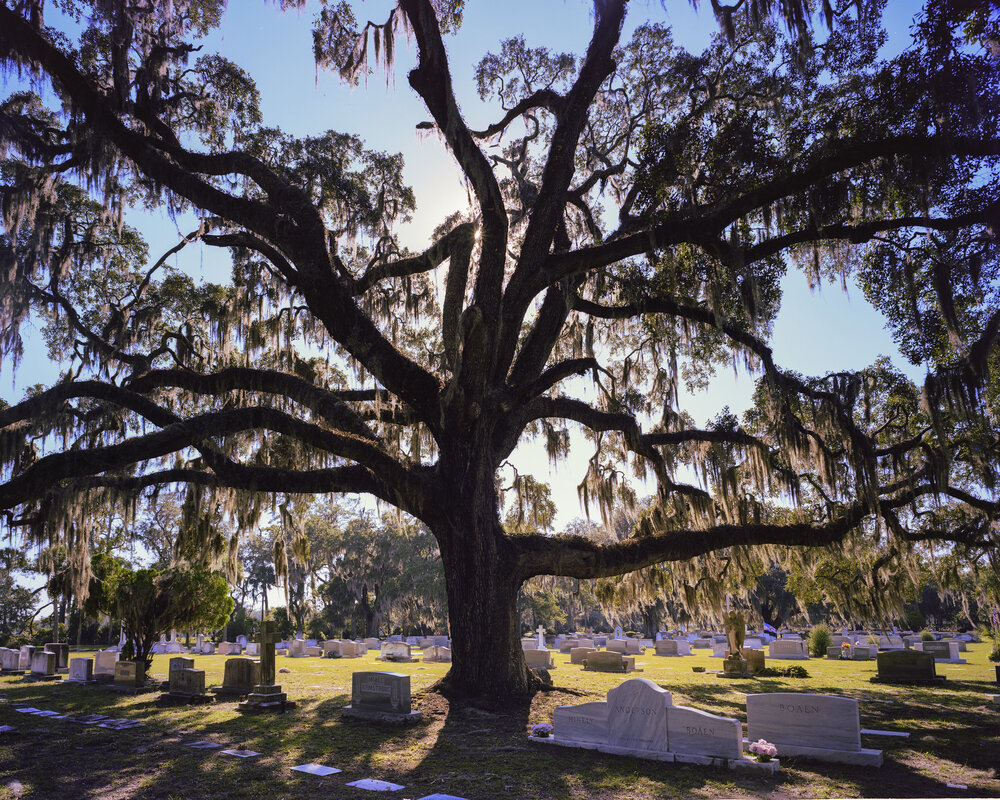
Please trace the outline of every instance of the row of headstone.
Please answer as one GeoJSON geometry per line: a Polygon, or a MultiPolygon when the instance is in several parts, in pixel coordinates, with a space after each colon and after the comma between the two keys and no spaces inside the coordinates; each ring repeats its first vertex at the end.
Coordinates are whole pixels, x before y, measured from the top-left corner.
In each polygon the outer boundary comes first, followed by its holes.
{"type": "Polygon", "coordinates": [[[740,720],[715,715],[693,708],[673,705],[671,693],[647,679],[637,678],[626,681],[608,692],[607,700],[572,706],[558,706],[554,713],[551,743],[624,755],[734,767],[751,765],[743,753],[749,742],[762,738],[776,745],[779,755],[808,757],[820,760],[869,766],[882,766],[882,752],[861,748],[859,708],[856,700],[834,696],[793,693],[752,694],[747,696],[747,740],[743,740],[740,720]]]}

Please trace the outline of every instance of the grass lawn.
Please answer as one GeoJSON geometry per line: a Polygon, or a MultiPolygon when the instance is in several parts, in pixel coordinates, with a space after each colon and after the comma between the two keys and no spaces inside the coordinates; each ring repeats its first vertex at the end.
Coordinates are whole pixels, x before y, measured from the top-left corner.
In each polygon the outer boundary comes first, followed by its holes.
{"type": "MultiPolygon", "coordinates": [[[[936,665],[948,679],[942,687],[906,687],[871,684],[876,662],[770,661],[771,666],[803,665],[811,673],[808,679],[723,680],[709,673],[693,673],[691,666],[721,669],[721,661],[698,649],[692,657],[639,657],[637,677],[649,678],[673,692],[673,702],[746,721],[745,693],[795,691],[845,695],[860,700],[862,728],[910,732],[909,738],[862,735],[862,747],[883,749],[886,763],[879,770],[782,758],[781,771],[772,778],[701,767],[675,765],[531,744],[525,734],[532,723],[551,720],[554,706],[601,699],[623,676],[586,672],[557,654],[553,690],[536,694],[530,704],[512,702],[497,711],[455,706],[429,688],[447,670],[447,664],[381,664],[373,651],[361,659],[330,660],[278,658],[279,682],[299,708],[284,715],[242,716],[231,701],[208,706],[159,707],[153,694],[128,697],[64,683],[28,683],[17,677],[0,677],[0,725],[14,725],[17,731],[0,733],[0,799],[37,798],[45,800],[151,798],[418,798],[438,792],[476,800],[580,798],[646,800],[670,797],[1000,797],[1000,707],[988,704],[988,694],[999,694],[985,644],[970,644],[964,665],[936,665]],[[423,722],[407,728],[340,718],[340,708],[349,703],[352,671],[381,668],[412,675],[413,708],[424,713],[423,722]],[[15,712],[16,703],[75,715],[93,713],[144,721],[144,726],[120,731],[15,712]],[[200,739],[261,752],[260,757],[244,759],[182,746],[200,739]],[[345,785],[360,778],[377,778],[404,785],[404,790],[383,795],[345,785]],[[291,766],[312,762],[340,768],[342,773],[321,777],[290,771],[291,766]],[[968,790],[947,788],[948,783],[966,785],[968,790]]],[[[197,656],[195,667],[206,670],[208,685],[221,685],[225,656],[197,656]]],[[[166,676],[168,656],[156,656],[151,673],[166,676]]]]}

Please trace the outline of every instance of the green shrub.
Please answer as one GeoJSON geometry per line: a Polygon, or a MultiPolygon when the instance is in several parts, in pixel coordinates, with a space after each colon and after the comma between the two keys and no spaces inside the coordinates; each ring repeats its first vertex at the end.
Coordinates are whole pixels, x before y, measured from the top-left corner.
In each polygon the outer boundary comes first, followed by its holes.
{"type": "Polygon", "coordinates": [[[936,637],[928,630],[926,629],[921,631],[920,635],[921,641],[934,641],[936,637]]]}
{"type": "Polygon", "coordinates": [[[754,677],[776,677],[799,678],[809,678],[810,676],[807,670],[801,666],[795,665],[781,668],[765,667],[754,672],[754,677]]]}
{"type": "Polygon", "coordinates": [[[821,657],[825,656],[832,640],[832,635],[828,626],[824,624],[820,624],[813,627],[809,635],[809,652],[816,657],[821,657]]]}

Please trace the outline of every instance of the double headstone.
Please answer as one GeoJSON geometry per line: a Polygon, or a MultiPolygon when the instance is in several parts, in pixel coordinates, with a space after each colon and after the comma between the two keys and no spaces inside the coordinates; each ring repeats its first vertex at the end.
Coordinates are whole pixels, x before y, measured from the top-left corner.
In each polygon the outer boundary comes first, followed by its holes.
{"type": "Polygon", "coordinates": [[[410,675],[398,673],[373,671],[359,671],[352,674],[352,703],[342,709],[342,716],[388,722],[416,722],[422,718],[422,713],[411,711],[410,675]]]}
{"type": "Polygon", "coordinates": [[[772,659],[808,660],[809,656],[807,646],[807,642],[799,639],[782,638],[772,641],[768,646],[768,652],[767,657],[772,659]]]}
{"type": "Polygon", "coordinates": [[[452,662],[452,657],[451,649],[445,646],[439,645],[434,645],[424,651],[423,660],[426,662],[452,662]]]}
{"type": "Polygon", "coordinates": [[[260,665],[258,661],[244,657],[235,657],[226,659],[222,687],[212,690],[218,695],[236,697],[246,696],[253,692],[255,687],[260,684],[260,665]]]}
{"type": "Polygon", "coordinates": [[[923,652],[931,654],[935,661],[943,663],[962,664],[966,663],[965,659],[960,658],[959,653],[958,643],[954,641],[945,641],[932,641],[922,642],[918,645],[918,649],[923,652]]]}
{"type": "Polygon", "coordinates": [[[635,671],[635,659],[631,656],[626,656],[620,653],[612,651],[599,651],[591,654],[584,659],[584,669],[588,671],[623,673],[635,671]]]}
{"type": "Polygon", "coordinates": [[[875,682],[910,684],[941,683],[945,681],[945,676],[937,676],[935,666],[935,659],[931,653],[912,650],[892,650],[878,653],[877,660],[877,677],[870,679],[875,682]]]}
{"type": "Polygon", "coordinates": [[[204,670],[194,669],[194,659],[183,657],[174,657],[169,660],[169,692],[165,695],[161,695],[161,701],[168,702],[210,702],[213,698],[206,694],[206,674],[204,670]]]}
{"type": "Polygon", "coordinates": [[[408,663],[414,661],[411,651],[411,645],[400,642],[387,642],[382,646],[378,660],[400,662],[408,663]]]}
{"type": "Polygon", "coordinates": [[[530,670],[541,669],[550,670],[555,668],[553,657],[553,651],[547,649],[543,650],[536,649],[534,650],[527,650],[523,651],[525,662],[530,670]]]}

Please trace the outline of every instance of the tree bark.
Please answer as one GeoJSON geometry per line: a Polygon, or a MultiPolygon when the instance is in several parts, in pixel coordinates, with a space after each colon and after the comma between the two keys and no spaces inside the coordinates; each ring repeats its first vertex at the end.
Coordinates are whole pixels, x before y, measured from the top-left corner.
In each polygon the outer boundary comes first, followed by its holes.
{"type": "Polygon", "coordinates": [[[498,516],[495,491],[491,487],[476,514],[457,515],[446,531],[434,531],[438,537],[446,582],[453,665],[439,686],[448,696],[476,698],[494,702],[529,694],[539,683],[526,666],[521,648],[516,600],[519,588],[523,581],[514,550],[503,533],[498,516]]]}

